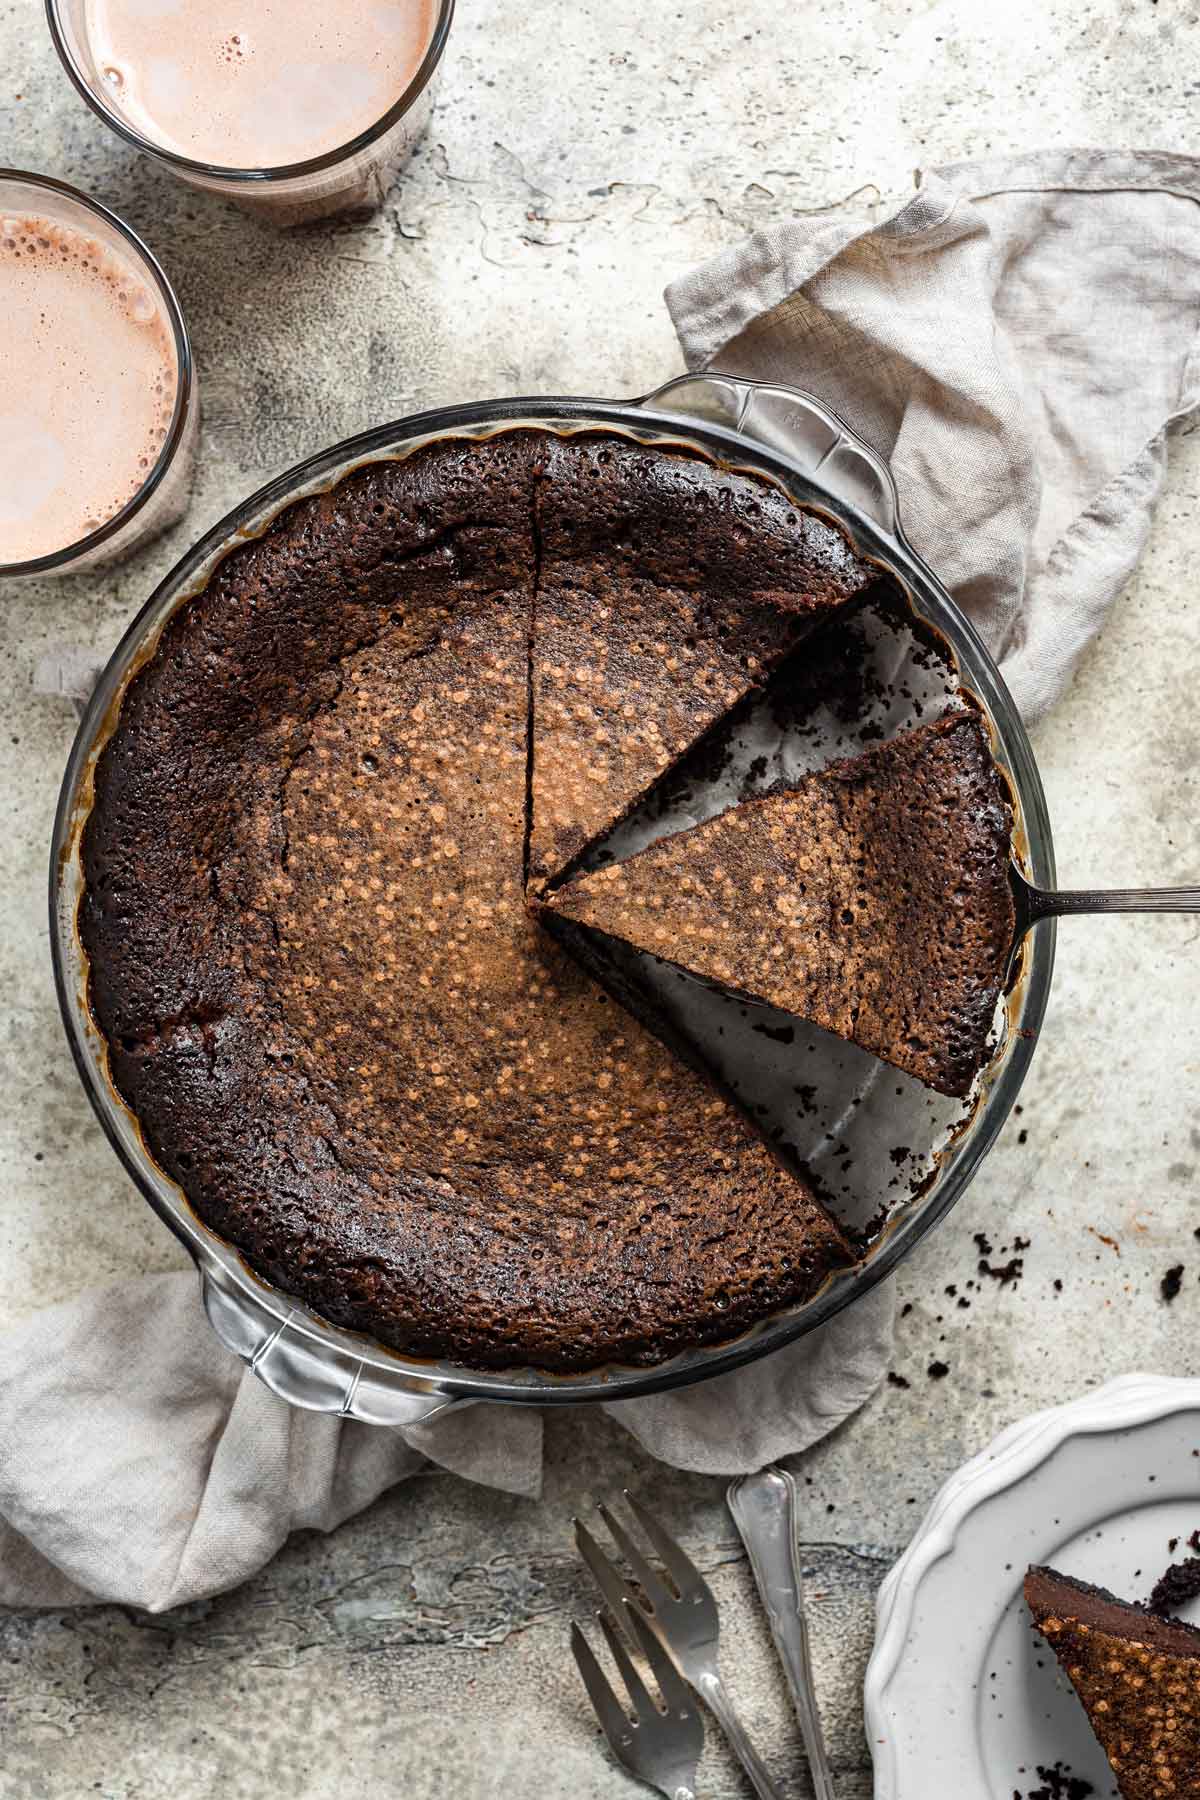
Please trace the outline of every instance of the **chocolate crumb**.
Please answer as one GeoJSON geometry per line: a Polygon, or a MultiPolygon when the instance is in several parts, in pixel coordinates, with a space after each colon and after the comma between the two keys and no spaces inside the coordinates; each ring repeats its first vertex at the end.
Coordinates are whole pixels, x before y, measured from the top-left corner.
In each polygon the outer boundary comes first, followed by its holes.
{"type": "Polygon", "coordinates": [[[1002,1286],[1014,1285],[1022,1278],[1024,1265],[1022,1256],[1014,1256],[1006,1263],[994,1267],[984,1256],[978,1264],[978,1273],[992,1277],[1002,1286]]]}
{"type": "Polygon", "coordinates": [[[1176,1264],[1169,1268],[1161,1278],[1160,1287],[1162,1299],[1168,1303],[1172,1302],[1181,1291],[1184,1268],[1184,1264],[1176,1264]]]}
{"type": "Polygon", "coordinates": [[[1085,1800],[1095,1792],[1093,1784],[1084,1778],[1075,1776],[1067,1765],[1058,1762],[1051,1769],[1038,1765],[1036,1771],[1039,1780],[1044,1784],[1022,1796],[1019,1790],[1014,1789],[1013,1800],[1085,1800]]]}
{"type": "Polygon", "coordinates": [[[903,1376],[894,1371],[889,1371],[887,1375],[887,1381],[890,1386],[903,1390],[909,1390],[912,1384],[903,1376]]]}
{"type": "Polygon", "coordinates": [[[794,1042],[795,1034],[794,1026],[771,1027],[765,1024],[757,1024],[753,1026],[753,1030],[770,1040],[787,1046],[794,1042]]]}
{"type": "Polygon", "coordinates": [[[950,1365],[944,1362],[936,1360],[930,1363],[927,1373],[931,1379],[941,1380],[949,1373],[950,1365]]]}
{"type": "Polygon", "coordinates": [[[984,1232],[976,1232],[974,1236],[974,1241],[981,1257],[990,1257],[993,1252],[993,1245],[984,1232]]]}
{"type": "Polygon", "coordinates": [[[1167,1619],[1175,1617],[1181,1608],[1200,1597],[1200,1557],[1193,1556],[1181,1563],[1171,1565],[1157,1581],[1147,1603],[1148,1610],[1161,1618],[1167,1619]]]}

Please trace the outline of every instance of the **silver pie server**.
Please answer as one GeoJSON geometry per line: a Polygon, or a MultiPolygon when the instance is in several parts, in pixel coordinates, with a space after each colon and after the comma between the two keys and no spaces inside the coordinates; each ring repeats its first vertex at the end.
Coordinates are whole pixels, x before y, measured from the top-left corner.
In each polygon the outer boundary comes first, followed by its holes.
{"type": "Polygon", "coordinates": [[[1010,863],[1009,872],[1016,917],[1009,957],[1010,969],[1028,932],[1042,920],[1080,914],[1153,913],[1184,913],[1200,911],[1200,887],[1055,890],[1041,889],[1028,882],[1015,863],[1010,863]]]}

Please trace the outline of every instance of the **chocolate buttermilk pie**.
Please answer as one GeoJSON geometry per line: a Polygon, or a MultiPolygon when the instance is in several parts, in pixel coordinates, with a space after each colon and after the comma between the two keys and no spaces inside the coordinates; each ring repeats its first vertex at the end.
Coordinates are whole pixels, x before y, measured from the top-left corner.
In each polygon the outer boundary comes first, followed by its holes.
{"type": "Polygon", "coordinates": [[[351,473],[327,492],[293,504],[259,537],[228,552],[201,592],[180,607],[128,689],[99,763],[81,850],[85,885],[79,916],[93,1014],[108,1046],[110,1074],[153,1155],[199,1216],[266,1278],[332,1321],[414,1355],[559,1370],[659,1361],[686,1347],[721,1340],[812,1292],[855,1252],[815,1196],[702,1069],[615,1002],[533,918],[525,899],[564,875],[719,722],[758,691],[816,624],[882,578],[833,525],[757,475],[601,430],[566,436],[520,427],[484,439],[448,438],[351,473]]]}

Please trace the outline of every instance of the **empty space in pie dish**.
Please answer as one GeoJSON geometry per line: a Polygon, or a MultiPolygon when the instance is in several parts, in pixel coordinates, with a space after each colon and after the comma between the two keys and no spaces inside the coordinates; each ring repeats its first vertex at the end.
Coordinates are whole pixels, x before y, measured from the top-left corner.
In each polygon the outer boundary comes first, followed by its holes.
{"type": "MultiPolygon", "coordinates": [[[[942,1096],[856,1046],[787,1013],[731,995],[653,956],[588,932],[597,957],[642,990],[676,1032],[703,1050],[704,1059],[784,1157],[802,1164],[836,1218],[854,1233],[874,1238],[896,1208],[927,1182],[953,1137],[972,1115],[977,1100],[942,1096]]],[[[642,805],[580,863],[584,869],[623,860],[661,838],[700,823],[746,798],[876,746],[962,705],[959,676],[948,650],[935,635],[915,623],[896,590],[881,584],[807,640],[770,681],[765,693],[739,712],[682,762],[642,805]]],[[[994,1056],[1004,1045],[1005,1007],[997,1005],[994,1056]]]]}

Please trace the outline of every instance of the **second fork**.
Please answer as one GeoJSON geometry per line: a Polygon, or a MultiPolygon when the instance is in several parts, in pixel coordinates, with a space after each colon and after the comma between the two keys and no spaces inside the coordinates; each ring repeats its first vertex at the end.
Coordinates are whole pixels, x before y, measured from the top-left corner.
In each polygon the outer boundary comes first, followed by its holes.
{"type": "Polygon", "coordinates": [[[675,1586],[673,1592],[617,1518],[601,1503],[597,1509],[635,1580],[629,1583],[583,1523],[576,1519],[576,1543],[615,1620],[622,1623],[625,1603],[637,1605],[680,1673],[713,1713],[760,1800],[783,1800],[780,1791],[738,1719],[720,1677],[717,1658],[719,1625],[716,1601],[704,1577],[662,1525],[626,1491],[624,1497],[675,1586]]]}

